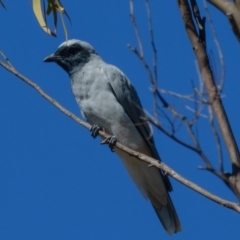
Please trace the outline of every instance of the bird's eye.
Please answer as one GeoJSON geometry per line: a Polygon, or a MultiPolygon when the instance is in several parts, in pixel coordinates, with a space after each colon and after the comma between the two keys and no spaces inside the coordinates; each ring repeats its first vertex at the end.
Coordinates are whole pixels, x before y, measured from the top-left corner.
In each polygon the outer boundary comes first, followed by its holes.
{"type": "Polygon", "coordinates": [[[77,48],[72,48],[68,49],[68,55],[74,55],[80,50],[77,48]]]}

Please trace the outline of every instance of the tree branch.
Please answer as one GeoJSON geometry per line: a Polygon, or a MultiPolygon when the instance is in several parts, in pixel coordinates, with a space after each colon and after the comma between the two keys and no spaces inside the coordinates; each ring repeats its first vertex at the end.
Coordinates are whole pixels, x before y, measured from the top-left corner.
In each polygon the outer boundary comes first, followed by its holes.
{"type": "Polygon", "coordinates": [[[232,27],[234,33],[238,40],[239,42],[240,40],[240,7],[239,0],[235,1],[236,2],[231,2],[228,0],[206,0],[209,2],[217,8],[227,16],[232,27]]]}
{"type": "Polygon", "coordinates": [[[221,48],[217,35],[213,22],[213,21],[210,14],[207,4],[206,0],[204,0],[204,6],[211,29],[216,48],[217,48],[218,55],[220,63],[221,74],[220,79],[218,86],[218,89],[221,94],[224,85],[225,79],[225,67],[223,54],[221,48]]]}
{"type": "Polygon", "coordinates": [[[240,157],[238,147],[231,128],[224,108],[221,99],[219,92],[213,77],[208,58],[204,44],[198,34],[192,18],[191,10],[189,4],[187,0],[178,0],[178,4],[187,33],[193,48],[194,52],[196,56],[199,68],[209,99],[210,104],[212,108],[219,126],[220,130],[229,154],[232,165],[232,173],[229,184],[240,200],[240,157]]]}
{"type": "Polygon", "coordinates": [[[134,30],[135,34],[138,44],[139,51],[134,47],[129,44],[128,43],[128,48],[139,58],[147,72],[150,81],[152,86],[153,95],[154,103],[154,112],[155,118],[158,122],[158,111],[157,96],[156,91],[157,93],[157,51],[155,47],[155,44],[153,36],[153,32],[150,7],[148,0],[145,0],[146,7],[148,19],[149,32],[150,36],[150,41],[152,46],[154,58],[153,63],[154,71],[154,75],[152,72],[146,60],[145,61],[143,46],[138,27],[137,26],[134,13],[134,7],[133,0],[129,0],[130,12],[130,17],[134,30]]]}

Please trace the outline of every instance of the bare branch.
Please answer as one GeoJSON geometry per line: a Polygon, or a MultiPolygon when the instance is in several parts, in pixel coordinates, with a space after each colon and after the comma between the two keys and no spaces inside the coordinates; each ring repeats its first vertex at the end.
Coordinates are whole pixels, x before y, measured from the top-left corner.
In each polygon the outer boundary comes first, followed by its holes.
{"type": "Polygon", "coordinates": [[[150,35],[150,40],[153,51],[153,60],[154,76],[155,84],[155,88],[157,88],[157,79],[158,81],[157,74],[157,50],[155,44],[153,33],[152,19],[151,14],[149,3],[149,1],[147,0],[145,0],[147,12],[148,18],[149,31],[150,35]]]}
{"type": "Polygon", "coordinates": [[[154,85],[154,78],[153,76],[150,68],[144,57],[141,56],[139,52],[136,48],[131,46],[132,45],[128,45],[128,48],[139,58],[147,72],[150,80],[151,84],[154,85]]]}
{"type": "Polygon", "coordinates": [[[0,54],[10,67],[13,68],[13,66],[7,56],[3,53],[1,49],[0,50],[0,54]]]}
{"type": "Polygon", "coordinates": [[[240,157],[238,147],[234,136],[229,122],[223,105],[221,99],[219,92],[213,77],[205,47],[197,33],[196,28],[193,21],[190,8],[187,0],[178,0],[178,4],[188,36],[190,40],[197,59],[198,64],[199,68],[209,99],[212,108],[219,126],[222,135],[229,154],[232,165],[232,180],[230,185],[232,189],[240,200],[240,157]]]}
{"type": "Polygon", "coordinates": [[[155,120],[156,118],[158,122],[158,109],[157,98],[156,94],[157,88],[155,86],[156,82],[154,78],[151,70],[149,66],[144,57],[144,56],[145,55],[141,56],[137,49],[133,47],[130,45],[128,45],[128,47],[135,55],[136,53],[136,55],[142,63],[147,72],[148,75],[152,86],[153,86],[153,90],[152,88],[154,99],[154,110],[155,120]]]}
{"type": "Polygon", "coordinates": [[[153,52],[153,63],[154,75],[154,79],[152,87],[153,89],[152,88],[154,99],[154,110],[155,118],[158,119],[158,111],[157,98],[156,94],[157,88],[157,55],[157,51],[154,40],[153,31],[152,23],[151,12],[149,2],[148,0],[145,0],[146,8],[147,9],[148,23],[149,28],[150,40],[153,52]]]}
{"type": "Polygon", "coordinates": [[[219,135],[214,124],[214,122],[212,110],[210,106],[208,107],[209,113],[209,123],[211,127],[211,129],[213,133],[216,143],[218,153],[219,165],[219,169],[222,173],[224,172],[223,161],[223,157],[221,144],[219,135]]]}
{"type": "Polygon", "coordinates": [[[209,2],[221,11],[227,16],[230,23],[232,27],[234,33],[238,40],[239,42],[240,40],[240,11],[238,1],[233,2],[228,0],[206,0],[209,2]]]}
{"type": "Polygon", "coordinates": [[[204,114],[200,113],[200,110],[196,111],[196,110],[188,106],[186,106],[186,110],[187,109],[192,112],[194,113],[193,119],[191,120],[190,125],[193,126],[199,118],[199,117],[208,118],[208,116],[204,114]]]}
{"type": "MultiPolygon", "coordinates": [[[[222,172],[224,171],[218,171],[214,169],[210,161],[202,149],[200,144],[198,140],[195,135],[194,130],[193,132],[192,125],[194,123],[190,123],[187,119],[187,117],[177,112],[162,96],[158,93],[159,98],[164,105],[172,114],[181,119],[181,120],[185,125],[186,128],[193,143],[193,146],[187,143],[176,137],[174,133],[170,133],[157,122],[153,121],[155,120],[149,116],[148,120],[153,124],[161,131],[166,135],[171,138],[178,143],[187,148],[197,153],[202,159],[205,163],[206,167],[199,167],[199,169],[203,170],[207,170],[214,174],[214,175],[218,177],[225,182],[228,187],[235,193],[235,192],[231,185],[230,186],[229,178],[222,172]]],[[[199,113],[199,109],[196,114],[197,116],[199,113]]]]}
{"type": "Polygon", "coordinates": [[[149,31],[150,35],[150,39],[153,51],[154,57],[153,65],[154,69],[154,76],[144,56],[142,41],[140,37],[139,31],[137,26],[134,14],[134,7],[133,0],[129,0],[130,10],[130,16],[131,20],[137,40],[139,48],[139,51],[135,48],[128,44],[128,48],[133,52],[134,52],[139,59],[142,63],[147,72],[150,81],[152,86],[153,95],[154,103],[154,114],[156,119],[158,120],[158,108],[156,92],[157,90],[157,52],[155,46],[153,35],[152,22],[151,17],[151,13],[149,4],[148,0],[145,0],[147,10],[148,18],[149,31]]]}
{"type": "Polygon", "coordinates": [[[208,8],[206,0],[204,0],[204,6],[207,16],[213,34],[213,38],[218,52],[218,55],[220,63],[221,74],[219,83],[218,88],[219,92],[221,92],[223,88],[225,80],[225,67],[223,55],[222,51],[217,35],[212,19],[208,8]]]}
{"type": "Polygon", "coordinates": [[[137,25],[134,14],[134,5],[133,0],[129,0],[130,10],[130,15],[131,21],[133,25],[134,29],[138,44],[139,50],[140,51],[139,56],[141,56],[142,59],[144,54],[143,49],[142,42],[140,37],[140,33],[139,33],[137,25]]]}
{"type": "Polygon", "coordinates": [[[205,17],[201,18],[201,17],[198,6],[196,2],[196,0],[190,0],[191,5],[193,14],[194,17],[198,26],[199,33],[198,34],[200,39],[206,48],[206,42],[205,25],[205,17]]]}
{"type": "Polygon", "coordinates": [[[176,137],[174,133],[168,131],[164,128],[163,128],[161,124],[157,123],[152,117],[148,116],[147,120],[155,126],[162,132],[169,137],[181,145],[195,152],[196,152],[196,148],[193,146],[176,137]]]}
{"type": "Polygon", "coordinates": [[[165,89],[158,88],[158,91],[162,94],[164,94],[176,97],[176,98],[185,99],[190,101],[194,101],[196,100],[192,97],[194,97],[194,93],[188,94],[189,95],[184,95],[174,92],[165,90],[165,89]]]}

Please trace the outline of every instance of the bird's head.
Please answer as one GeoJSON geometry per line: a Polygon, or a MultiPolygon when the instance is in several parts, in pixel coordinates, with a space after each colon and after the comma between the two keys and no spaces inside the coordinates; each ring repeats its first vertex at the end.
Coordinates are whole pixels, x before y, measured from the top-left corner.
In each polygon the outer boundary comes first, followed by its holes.
{"type": "Polygon", "coordinates": [[[61,44],[56,51],[56,52],[50,55],[44,59],[44,62],[55,62],[70,74],[73,71],[86,63],[91,59],[92,55],[97,55],[97,54],[94,49],[89,43],[79,40],[78,40],[72,39],[74,40],[69,40],[61,44]]]}

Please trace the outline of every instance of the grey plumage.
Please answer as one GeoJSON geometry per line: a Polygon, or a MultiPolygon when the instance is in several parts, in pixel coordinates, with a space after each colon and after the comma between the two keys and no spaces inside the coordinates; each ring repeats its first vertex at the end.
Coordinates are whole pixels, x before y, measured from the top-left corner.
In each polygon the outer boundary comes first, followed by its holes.
{"type": "MultiPolygon", "coordinates": [[[[152,135],[151,129],[148,123],[143,121],[144,113],[140,100],[135,89],[126,76],[119,69],[112,65],[105,63],[89,43],[78,40],[70,40],[61,44],[55,53],[45,58],[44,62],[55,62],[63,68],[69,75],[71,79],[71,85],[73,93],[82,113],[89,123],[93,125],[97,125],[102,128],[109,134],[115,136],[119,142],[135,150],[160,160],[152,135]]],[[[181,226],[175,209],[168,193],[172,188],[168,177],[164,175],[157,169],[153,167],[149,168],[146,163],[135,160],[130,156],[124,152],[116,148],[115,150],[123,162],[133,180],[145,198],[150,200],[154,209],[166,231],[170,234],[181,231],[181,226]]]]}

